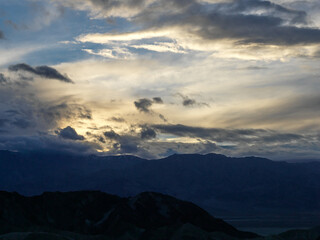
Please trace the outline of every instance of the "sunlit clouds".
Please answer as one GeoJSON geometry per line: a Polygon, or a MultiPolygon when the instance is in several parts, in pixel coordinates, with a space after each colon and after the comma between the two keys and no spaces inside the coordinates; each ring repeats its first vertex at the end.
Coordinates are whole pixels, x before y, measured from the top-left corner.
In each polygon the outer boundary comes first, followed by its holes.
{"type": "Polygon", "coordinates": [[[317,158],[320,152],[319,63],[320,50],[319,7],[318,1],[279,1],[241,0],[220,1],[212,0],[173,1],[133,0],[127,1],[105,0],[74,0],[70,1],[50,0],[43,1],[24,0],[0,3],[3,9],[0,40],[0,148],[17,151],[56,150],[108,154],[130,154],[151,158],[156,158],[176,153],[201,153],[216,152],[233,156],[256,155],[277,159],[298,158],[317,158]]]}

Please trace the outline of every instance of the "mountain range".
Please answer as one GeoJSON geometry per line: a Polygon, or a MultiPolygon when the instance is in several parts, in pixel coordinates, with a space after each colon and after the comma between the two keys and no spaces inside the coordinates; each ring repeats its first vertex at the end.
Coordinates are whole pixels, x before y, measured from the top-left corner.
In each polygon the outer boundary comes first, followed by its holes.
{"type": "Polygon", "coordinates": [[[75,155],[63,153],[24,153],[4,151],[0,151],[0,189],[6,191],[14,191],[28,196],[40,194],[46,191],[64,191],[97,190],[114,194],[124,197],[133,196],[146,191],[158,192],[195,203],[212,214],[234,223],[238,226],[247,225],[258,226],[260,222],[266,223],[265,219],[272,219],[273,224],[286,224],[312,226],[320,224],[320,162],[307,162],[291,163],[280,161],[273,161],[263,158],[252,157],[238,158],[233,158],[217,154],[210,154],[204,155],[194,154],[180,155],[176,154],[163,159],[153,160],[147,160],[132,156],[115,156],[75,155]],[[262,219],[256,220],[257,216],[262,219]]]}

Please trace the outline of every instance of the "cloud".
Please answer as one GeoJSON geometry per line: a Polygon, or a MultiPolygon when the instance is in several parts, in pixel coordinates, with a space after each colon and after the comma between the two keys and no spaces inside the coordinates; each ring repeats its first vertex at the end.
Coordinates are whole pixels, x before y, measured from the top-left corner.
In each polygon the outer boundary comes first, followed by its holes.
{"type": "MultiPolygon", "coordinates": [[[[270,1],[254,0],[208,1],[198,1],[194,0],[186,1],[177,0],[169,1],[164,0],[154,1],[143,1],[118,4],[117,0],[104,2],[88,1],[85,8],[100,17],[120,17],[125,18],[135,26],[136,31],[126,32],[91,33],[79,36],[77,41],[122,46],[130,52],[130,48],[141,49],[158,52],[185,53],[189,51],[210,51],[219,57],[253,58],[256,52],[270,51],[274,54],[279,54],[274,51],[275,46],[292,51],[286,52],[285,57],[294,56],[303,57],[312,56],[314,52],[307,47],[320,45],[320,29],[313,26],[306,11],[292,9],[283,5],[274,3],[270,1]],[[135,6],[129,15],[121,14],[120,9],[125,9],[130,7],[135,6]],[[106,5],[117,6],[118,11],[111,11],[112,8],[105,8],[106,5]],[[298,54],[297,50],[307,52],[303,55],[298,54]]],[[[260,54],[267,58],[281,58],[273,55],[260,54]]]]}
{"type": "Polygon", "coordinates": [[[155,130],[149,127],[143,127],[141,130],[141,138],[144,139],[149,139],[156,138],[157,134],[156,134],[155,130]]]}
{"type": "Polygon", "coordinates": [[[122,137],[118,143],[114,145],[116,151],[121,154],[138,154],[139,149],[138,144],[139,143],[136,139],[135,137],[129,136],[122,136],[122,137]]]}
{"type": "Polygon", "coordinates": [[[102,142],[107,145],[107,149],[105,153],[110,155],[119,154],[134,154],[134,155],[150,159],[157,158],[170,155],[174,153],[207,153],[219,149],[214,143],[206,141],[202,141],[198,140],[192,143],[178,142],[170,142],[163,139],[161,140],[157,139],[157,135],[156,130],[149,126],[145,125],[143,126],[136,126],[135,131],[122,132],[121,134],[115,133],[112,129],[106,133],[106,138],[110,141],[102,142]]]}
{"type": "Polygon", "coordinates": [[[107,131],[103,133],[106,138],[112,140],[118,140],[120,137],[121,136],[112,130],[108,131],[107,131]]]}
{"type": "Polygon", "coordinates": [[[190,106],[194,106],[196,103],[197,102],[193,99],[190,99],[190,98],[186,96],[184,97],[183,98],[183,103],[182,101],[183,106],[188,106],[186,107],[190,106]]]}
{"type": "Polygon", "coordinates": [[[149,99],[143,98],[144,99],[140,99],[134,102],[135,107],[140,111],[146,113],[150,113],[150,112],[149,108],[151,107],[153,102],[149,99]]]}
{"type": "Polygon", "coordinates": [[[134,134],[130,133],[122,133],[121,135],[117,133],[112,129],[108,131],[105,131],[103,134],[108,141],[109,139],[108,145],[108,149],[107,153],[112,154],[134,154],[138,155],[139,147],[139,146],[141,142],[141,138],[140,138],[134,134]]]}
{"type": "Polygon", "coordinates": [[[70,141],[66,139],[56,136],[48,134],[39,134],[41,135],[23,136],[6,136],[0,135],[0,150],[7,150],[25,152],[47,152],[45,153],[52,152],[56,153],[59,152],[68,152],[76,154],[82,154],[95,153],[99,146],[95,144],[82,141],[70,141]]]}
{"type": "Polygon", "coordinates": [[[142,112],[147,113],[151,113],[150,107],[155,103],[156,104],[163,104],[163,100],[159,97],[154,97],[152,100],[147,98],[143,98],[136,101],[134,101],[134,104],[137,109],[142,112]]]}
{"type": "Polygon", "coordinates": [[[281,132],[265,129],[236,129],[196,127],[179,124],[154,124],[152,125],[133,125],[128,129],[116,132],[112,129],[103,132],[104,138],[97,134],[96,137],[97,141],[102,144],[105,154],[111,155],[118,154],[132,154],[149,159],[162,157],[175,153],[207,153],[214,152],[234,156],[244,156],[253,155],[265,157],[272,157],[278,159],[300,158],[305,154],[312,158],[320,152],[314,148],[314,144],[319,141],[319,134],[301,134],[281,132]]]}
{"type": "Polygon", "coordinates": [[[67,128],[62,129],[57,132],[59,136],[65,139],[74,140],[80,140],[80,141],[84,140],[84,136],[80,135],[78,135],[75,129],[69,126],[65,127],[67,128]]]}
{"type": "Polygon", "coordinates": [[[262,129],[234,129],[212,128],[208,128],[188,126],[180,124],[173,125],[171,124],[160,124],[156,125],[152,125],[151,127],[162,133],[168,134],[172,134],[180,137],[199,138],[204,140],[208,140],[217,142],[222,143],[226,142],[240,144],[245,144],[260,143],[271,142],[275,143],[284,142],[289,142],[296,141],[304,139],[303,135],[296,134],[280,133],[275,131],[262,129]]]}
{"type": "Polygon", "coordinates": [[[24,135],[35,135],[39,132],[50,132],[58,128],[62,125],[66,125],[66,122],[71,123],[69,122],[80,124],[80,122],[91,121],[92,119],[92,114],[90,109],[85,105],[81,103],[82,99],[74,99],[70,96],[64,96],[55,92],[53,93],[49,91],[48,84],[44,84],[43,82],[31,82],[27,85],[23,84],[26,80],[21,80],[21,77],[11,73],[10,78],[3,74],[0,74],[0,118],[5,120],[5,125],[1,124],[0,126],[1,130],[6,128],[7,133],[13,136],[24,135]]]}
{"type": "MultiPolygon", "coordinates": [[[[141,112],[149,114],[154,114],[154,112],[149,108],[151,108],[153,104],[163,104],[163,102],[162,98],[158,97],[154,97],[152,100],[147,98],[143,98],[136,101],[134,101],[134,104],[137,109],[141,112]]],[[[162,114],[158,114],[158,117],[165,122],[167,122],[167,119],[162,114]]]]}
{"type": "Polygon", "coordinates": [[[25,58],[28,54],[33,53],[34,53],[47,47],[49,47],[39,43],[34,43],[33,45],[29,45],[27,44],[22,46],[18,45],[8,46],[10,45],[2,46],[0,44],[0,67],[6,67],[10,64],[12,64],[20,61],[25,58]]]}
{"type": "Polygon", "coordinates": [[[91,120],[91,111],[86,108],[86,107],[79,104],[71,103],[61,103],[39,102],[33,98],[29,98],[25,96],[21,96],[17,99],[13,98],[10,99],[11,102],[7,105],[5,109],[0,109],[1,115],[7,117],[8,124],[12,125],[14,131],[14,128],[36,130],[46,131],[57,126],[61,122],[66,120],[70,121],[75,120],[91,120]]]}
{"type": "Polygon", "coordinates": [[[161,114],[159,114],[159,118],[165,122],[169,121],[161,114]]]}
{"type": "Polygon", "coordinates": [[[92,114],[90,109],[89,109],[85,106],[80,104],[69,102],[61,102],[63,103],[53,104],[49,104],[46,106],[39,109],[39,115],[43,117],[47,122],[51,122],[52,120],[69,119],[67,120],[78,119],[86,119],[91,120],[92,118],[92,114]]]}
{"type": "Polygon", "coordinates": [[[153,100],[153,102],[159,104],[163,104],[163,100],[159,97],[154,97],[153,100]]]}
{"type": "Polygon", "coordinates": [[[84,49],[82,50],[90,54],[104,57],[112,59],[131,59],[133,58],[133,54],[127,49],[123,47],[111,47],[108,49],[97,50],[95,51],[91,49],[84,49]]]}
{"type": "Polygon", "coordinates": [[[296,95],[291,97],[287,97],[283,99],[279,99],[274,101],[271,101],[266,105],[260,107],[256,107],[252,109],[248,109],[245,113],[241,112],[237,112],[229,111],[222,116],[226,124],[233,123],[231,124],[241,126],[246,125],[252,125],[252,124],[272,127],[279,126],[283,129],[294,129],[295,132],[298,129],[308,129],[308,127],[316,126],[318,119],[320,116],[320,97],[315,94],[310,94],[308,95],[296,95]]]}
{"type": "Polygon", "coordinates": [[[118,117],[113,117],[108,120],[110,120],[115,122],[122,123],[126,122],[124,118],[118,117]]]}
{"type": "Polygon", "coordinates": [[[130,47],[138,49],[145,49],[147,50],[161,53],[168,52],[183,54],[187,53],[187,51],[183,49],[184,48],[175,42],[155,42],[152,44],[144,44],[130,45],[130,47]]]}
{"type": "MultiPolygon", "coordinates": [[[[176,27],[183,32],[200,37],[204,40],[208,40],[231,39],[236,40],[238,44],[248,44],[252,43],[261,44],[289,45],[300,44],[312,44],[320,42],[320,30],[301,26],[298,27],[294,24],[306,24],[306,12],[288,9],[280,5],[272,3],[268,1],[244,0],[208,5],[203,5],[194,1],[190,1],[189,6],[173,14],[169,11],[157,13],[151,8],[146,10],[145,14],[140,14],[138,17],[140,21],[148,21],[147,25],[161,29],[171,26],[176,27]]],[[[182,8],[177,3],[176,8],[182,8]]]]}
{"type": "Polygon", "coordinates": [[[198,102],[194,99],[192,99],[189,97],[179,93],[179,94],[177,95],[181,97],[183,101],[182,100],[182,105],[186,107],[204,106],[210,106],[206,103],[200,103],[198,102]]]}
{"type": "Polygon", "coordinates": [[[0,30],[0,40],[5,38],[3,31],[0,30]]]}
{"type": "Polygon", "coordinates": [[[60,74],[56,69],[46,66],[39,66],[34,68],[24,63],[19,64],[13,65],[12,65],[8,68],[10,71],[17,72],[21,71],[28,72],[41,77],[51,79],[55,79],[59,80],[63,82],[69,83],[73,83],[73,82],[68,76],[60,74]]]}
{"type": "Polygon", "coordinates": [[[94,18],[101,18],[120,17],[129,18],[138,14],[139,14],[144,7],[148,5],[148,3],[153,1],[147,0],[129,0],[125,1],[107,0],[66,0],[54,0],[60,3],[67,7],[71,7],[80,10],[85,10],[90,11],[91,16],[94,18]]]}
{"type": "Polygon", "coordinates": [[[128,41],[139,40],[144,39],[157,38],[169,35],[173,31],[169,30],[161,30],[161,29],[157,31],[153,30],[144,30],[135,32],[117,33],[98,33],[82,35],[77,38],[78,41],[83,42],[104,43],[109,43],[113,41],[128,41]]]}
{"type": "Polygon", "coordinates": [[[254,14],[259,11],[259,15],[266,16],[270,16],[282,18],[287,21],[288,24],[307,24],[307,13],[304,11],[291,9],[269,1],[264,1],[244,0],[237,0],[239,1],[234,1],[230,6],[230,7],[229,11],[235,13],[240,13],[239,12],[247,14],[254,14]]]}

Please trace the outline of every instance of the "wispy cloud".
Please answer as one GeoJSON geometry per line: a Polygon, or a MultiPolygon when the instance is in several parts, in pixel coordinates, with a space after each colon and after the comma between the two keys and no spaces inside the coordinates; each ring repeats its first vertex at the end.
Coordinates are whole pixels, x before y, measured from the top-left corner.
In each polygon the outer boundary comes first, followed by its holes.
{"type": "Polygon", "coordinates": [[[56,79],[65,82],[69,83],[73,83],[73,82],[67,75],[63,75],[56,70],[56,69],[46,66],[38,66],[34,68],[26,64],[22,63],[23,64],[18,64],[9,66],[9,68],[8,68],[10,71],[17,72],[21,71],[28,72],[41,77],[51,79],[56,79]]]}

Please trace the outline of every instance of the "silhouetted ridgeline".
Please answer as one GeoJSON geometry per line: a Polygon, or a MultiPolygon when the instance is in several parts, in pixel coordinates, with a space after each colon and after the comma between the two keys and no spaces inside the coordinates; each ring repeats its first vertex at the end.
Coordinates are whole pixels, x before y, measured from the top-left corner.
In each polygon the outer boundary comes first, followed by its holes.
{"type": "Polygon", "coordinates": [[[81,235],[99,236],[103,239],[170,239],[175,235],[183,236],[184,232],[193,231],[191,235],[217,233],[232,237],[236,239],[253,238],[258,236],[256,234],[238,231],[230,225],[219,219],[214,218],[202,209],[189,202],[182,201],[166,195],[149,192],[142,193],[132,198],[122,198],[104,193],[100,192],[85,191],[87,192],[49,193],[45,193],[39,196],[31,197],[24,197],[16,193],[0,192],[0,233],[2,235],[14,232],[45,232],[54,233],[62,236],[81,235]]]}
{"type": "Polygon", "coordinates": [[[320,236],[320,228],[315,228],[308,230],[292,230],[275,236],[261,237],[253,233],[239,231],[222,220],[215,218],[199,207],[189,202],[179,200],[169,196],[152,192],[145,192],[131,198],[124,198],[96,191],[82,191],[80,192],[57,192],[45,193],[39,196],[25,197],[16,193],[0,192],[0,240],[37,240],[41,239],[52,240],[61,240],[74,239],[83,240],[87,239],[98,240],[183,240],[187,239],[204,240],[238,240],[242,239],[271,240],[318,240],[320,236]]]}

